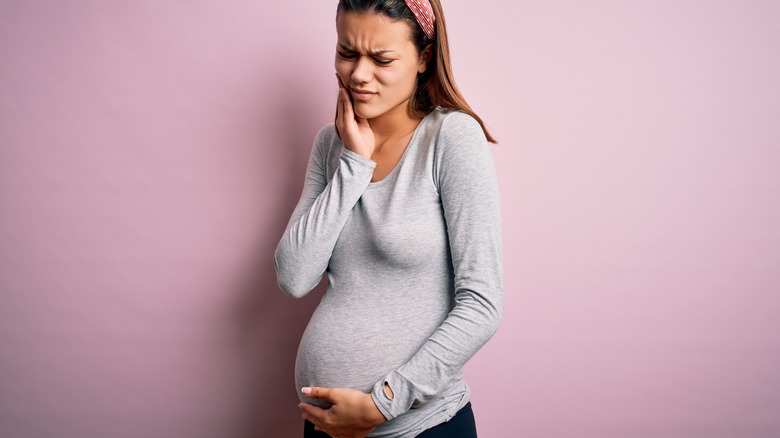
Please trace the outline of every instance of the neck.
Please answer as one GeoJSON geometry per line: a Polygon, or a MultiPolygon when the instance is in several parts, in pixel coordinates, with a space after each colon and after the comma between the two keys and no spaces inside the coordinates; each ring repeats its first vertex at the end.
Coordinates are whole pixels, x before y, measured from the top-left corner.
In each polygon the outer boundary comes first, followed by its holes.
{"type": "Polygon", "coordinates": [[[421,118],[413,117],[408,114],[408,100],[403,103],[377,117],[368,120],[369,125],[375,136],[382,139],[386,139],[404,136],[414,131],[421,121],[421,118]]]}

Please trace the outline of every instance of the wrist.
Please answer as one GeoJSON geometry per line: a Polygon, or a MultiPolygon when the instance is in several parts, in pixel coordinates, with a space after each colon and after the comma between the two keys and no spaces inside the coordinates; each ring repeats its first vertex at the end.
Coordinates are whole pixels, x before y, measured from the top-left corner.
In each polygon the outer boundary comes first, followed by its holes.
{"type": "Polygon", "coordinates": [[[345,146],[342,150],[342,156],[346,156],[349,160],[355,161],[368,166],[373,169],[376,167],[377,163],[373,160],[345,146]]]}
{"type": "Polygon", "coordinates": [[[348,146],[345,145],[345,147],[356,154],[357,154],[369,160],[371,160],[372,152],[366,148],[365,147],[361,148],[353,146],[352,145],[348,146]]]}
{"type": "Polygon", "coordinates": [[[382,424],[387,421],[387,420],[381,411],[377,406],[371,394],[364,394],[367,398],[367,413],[371,421],[376,425],[382,424]]]}

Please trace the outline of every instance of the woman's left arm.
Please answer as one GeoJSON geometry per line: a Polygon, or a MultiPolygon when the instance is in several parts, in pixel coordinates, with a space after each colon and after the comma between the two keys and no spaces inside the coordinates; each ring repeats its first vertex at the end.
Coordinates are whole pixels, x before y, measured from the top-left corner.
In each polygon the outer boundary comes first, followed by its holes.
{"type": "Polygon", "coordinates": [[[392,419],[404,413],[414,406],[422,405],[440,393],[463,366],[497,331],[502,316],[503,304],[502,255],[499,194],[495,168],[486,138],[479,124],[471,116],[455,111],[444,120],[438,140],[434,171],[434,178],[440,193],[447,229],[454,272],[455,304],[449,315],[409,361],[377,383],[372,392],[372,398],[386,419],[392,419]],[[393,394],[392,398],[384,391],[388,385],[393,394]]]}

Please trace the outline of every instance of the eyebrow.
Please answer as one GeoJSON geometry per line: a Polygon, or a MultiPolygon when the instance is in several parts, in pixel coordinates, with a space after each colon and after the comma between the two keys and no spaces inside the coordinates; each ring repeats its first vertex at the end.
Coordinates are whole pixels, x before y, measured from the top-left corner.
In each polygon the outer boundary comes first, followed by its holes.
{"type": "MultiPolygon", "coordinates": [[[[379,50],[375,51],[369,52],[369,55],[376,56],[380,56],[390,52],[393,52],[393,50],[379,50]]],[[[338,45],[340,49],[341,49],[348,52],[355,52],[355,50],[345,45],[346,44],[339,43],[338,45]]]]}

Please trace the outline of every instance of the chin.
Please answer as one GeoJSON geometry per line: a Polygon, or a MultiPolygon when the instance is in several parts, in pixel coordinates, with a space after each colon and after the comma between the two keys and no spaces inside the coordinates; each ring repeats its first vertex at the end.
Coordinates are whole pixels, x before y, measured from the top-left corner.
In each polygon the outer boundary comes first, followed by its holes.
{"type": "Polygon", "coordinates": [[[355,114],[359,117],[366,119],[372,119],[384,115],[392,109],[385,106],[381,106],[374,104],[359,104],[355,105],[353,102],[353,110],[355,114]]]}
{"type": "Polygon", "coordinates": [[[382,114],[375,114],[377,113],[366,108],[362,108],[358,105],[357,107],[353,106],[353,110],[356,115],[361,118],[368,119],[374,118],[382,114]]]}

